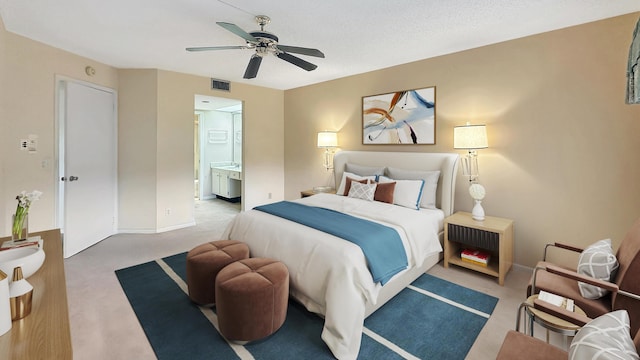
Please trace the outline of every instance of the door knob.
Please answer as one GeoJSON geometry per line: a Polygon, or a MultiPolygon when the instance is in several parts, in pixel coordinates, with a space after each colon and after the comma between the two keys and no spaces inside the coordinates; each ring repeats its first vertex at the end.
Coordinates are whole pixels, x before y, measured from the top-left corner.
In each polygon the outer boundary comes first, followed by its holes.
{"type": "Polygon", "coordinates": [[[78,179],[78,177],[76,176],[70,176],[69,179],[70,183],[72,181],[77,181],[78,179]]]}

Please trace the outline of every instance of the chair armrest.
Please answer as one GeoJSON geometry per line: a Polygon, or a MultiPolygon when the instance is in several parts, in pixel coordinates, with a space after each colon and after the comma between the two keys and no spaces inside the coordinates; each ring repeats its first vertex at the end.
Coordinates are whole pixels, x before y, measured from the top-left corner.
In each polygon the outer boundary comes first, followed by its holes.
{"type": "Polygon", "coordinates": [[[546,261],[547,253],[549,247],[554,247],[574,252],[581,253],[582,253],[584,249],[565,244],[557,242],[553,243],[549,243],[545,245],[545,247],[543,257],[543,261],[546,261]]]}
{"type": "Polygon", "coordinates": [[[616,284],[600,280],[584,275],[578,274],[577,272],[560,267],[556,265],[550,264],[546,264],[546,266],[537,266],[534,271],[531,283],[531,294],[535,294],[537,293],[536,289],[537,273],[541,270],[577,281],[587,283],[599,287],[603,288],[610,291],[617,292],[618,288],[616,284]]]}
{"type": "Polygon", "coordinates": [[[550,273],[554,274],[602,288],[618,295],[625,296],[640,301],[640,295],[629,292],[619,289],[617,284],[593,278],[552,264],[547,264],[546,267],[542,266],[535,267],[531,287],[532,285],[532,294],[536,293],[536,288],[535,283],[538,270],[544,270],[550,273]]]}
{"type": "Polygon", "coordinates": [[[579,326],[583,326],[591,320],[591,318],[581,314],[570,311],[566,309],[549,303],[539,299],[534,299],[534,308],[542,311],[546,313],[564,320],[579,326]]]}
{"type": "Polygon", "coordinates": [[[564,268],[551,264],[546,266],[546,271],[561,276],[581,282],[596,286],[612,292],[618,292],[619,288],[618,288],[617,284],[601,280],[588,276],[580,274],[574,271],[568,270],[564,268]]]}

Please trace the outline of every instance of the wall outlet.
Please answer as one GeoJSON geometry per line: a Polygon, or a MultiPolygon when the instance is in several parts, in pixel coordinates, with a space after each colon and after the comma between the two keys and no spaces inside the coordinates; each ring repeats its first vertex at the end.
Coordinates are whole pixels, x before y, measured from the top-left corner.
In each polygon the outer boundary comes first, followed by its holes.
{"type": "Polygon", "coordinates": [[[272,199],[272,194],[270,191],[268,194],[268,199],[272,199]]]}
{"type": "Polygon", "coordinates": [[[168,216],[171,215],[171,208],[166,208],[165,210],[165,214],[168,216]]]}

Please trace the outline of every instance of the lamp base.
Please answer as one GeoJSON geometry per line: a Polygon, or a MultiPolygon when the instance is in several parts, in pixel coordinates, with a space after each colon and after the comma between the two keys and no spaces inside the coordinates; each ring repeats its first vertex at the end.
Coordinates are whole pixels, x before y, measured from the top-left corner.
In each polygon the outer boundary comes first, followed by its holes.
{"type": "Polygon", "coordinates": [[[12,321],[18,320],[23,318],[30,314],[32,308],[32,304],[33,288],[30,291],[22,295],[15,297],[10,298],[11,318],[12,321]]]}
{"type": "Polygon", "coordinates": [[[483,221],[485,218],[485,213],[483,208],[481,204],[481,200],[475,200],[475,204],[472,210],[472,218],[477,221],[483,221]]]}

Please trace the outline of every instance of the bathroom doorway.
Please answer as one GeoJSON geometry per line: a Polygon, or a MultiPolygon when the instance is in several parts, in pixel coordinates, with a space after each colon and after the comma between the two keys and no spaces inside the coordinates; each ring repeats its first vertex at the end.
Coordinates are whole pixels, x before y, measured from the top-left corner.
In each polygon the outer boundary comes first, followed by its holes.
{"type": "Polygon", "coordinates": [[[243,171],[242,157],[243,147],[242,127],[243,123],[242,101],[238,100],[202,95],[195,95],[194,100],[194,195],[197,200],[219,199],[225,201],[237,203],[241,201],[243,171]]]}

